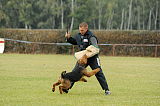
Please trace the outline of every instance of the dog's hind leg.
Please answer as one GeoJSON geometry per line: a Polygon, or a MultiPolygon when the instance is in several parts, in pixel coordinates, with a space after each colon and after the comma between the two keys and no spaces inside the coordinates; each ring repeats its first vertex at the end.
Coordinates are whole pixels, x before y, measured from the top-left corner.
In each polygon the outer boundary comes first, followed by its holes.
{"type": "Polygon", "coordinates": [[[101,70],[99,69],[101,68],[97,68],[89,72],[86,70],[86,69],[82,71],[82,72],[85,76],[90,77],[94,75],[101,70]]]}
{"type": "Polygon", "coordinates": [[[87,81],[83,76],[79,81],[87,82],[87,81]]]}

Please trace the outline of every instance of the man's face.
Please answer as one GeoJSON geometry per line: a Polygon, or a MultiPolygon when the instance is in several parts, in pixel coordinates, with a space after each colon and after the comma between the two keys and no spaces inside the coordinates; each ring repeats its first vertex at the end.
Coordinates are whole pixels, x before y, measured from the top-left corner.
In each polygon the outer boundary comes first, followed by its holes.
{"type": "Polygon", "coordinates": [[[86,27],[79,27],[79,32],[83,35],[87,32],[88,28],[86,27]]]}

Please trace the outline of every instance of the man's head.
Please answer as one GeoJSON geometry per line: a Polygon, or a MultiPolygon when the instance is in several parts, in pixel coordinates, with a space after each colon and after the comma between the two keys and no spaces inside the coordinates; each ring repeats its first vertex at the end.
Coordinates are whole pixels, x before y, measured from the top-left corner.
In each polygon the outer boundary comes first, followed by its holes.
{"type": "Polygon", "coordinates": [[[82,65],[87,64],[87,55],[86,54],[82,56],[78,61],[78,63],[82,65]]]}
{"type": "Polygon", "coordinates": [[[84,22],[82,22],[79,26],[79,32],[83,35],[87,32],[88,28],[88,24],[84,22]]]}

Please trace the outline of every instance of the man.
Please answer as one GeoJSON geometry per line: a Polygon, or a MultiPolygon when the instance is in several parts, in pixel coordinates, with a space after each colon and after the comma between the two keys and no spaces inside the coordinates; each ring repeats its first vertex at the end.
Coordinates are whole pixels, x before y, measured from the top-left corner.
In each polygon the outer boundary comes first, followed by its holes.
{"type": "MultiPolygon", "coordinates": [[[[76,36],[72,37],[71,37],[70,33],[66,33],[65,36],[67,40],[67,42],[68,42],[74,45],[78,45],[78,46],[80,50],[80,51],[85,50],[86,50],[87,47],[91,45],[92,45],[98,48],[98,44],[97,46],[98,41],[95,35],[94,36],[92,32],[88,30],[88,24],[84,22],[82,22],[79,26],[79,32],[76,36]]],[[[98,55],[99,54],[95,54],[95,55],[89,58],[88,57],[87,63],[85,67],[87,67],[89,65],[91,68],[93,70],[97,68],[100,68],[100,71],[95,75],[101,86],[104,91],[105,89],[105,94],[108,95],[112,94],[111,93],[109,90],[108,83],[107,85],[106,79],[102,71],[99,60],[98,55]]],[[[68,93],[68,91],[64,90],[64,92],[68,93]]],[[[72,85],[70,89],[71,89],[74,83],[72,83],[72,85]]],[[[77,63],[75,66],[76,69],[77,65],[77,63]]]]}

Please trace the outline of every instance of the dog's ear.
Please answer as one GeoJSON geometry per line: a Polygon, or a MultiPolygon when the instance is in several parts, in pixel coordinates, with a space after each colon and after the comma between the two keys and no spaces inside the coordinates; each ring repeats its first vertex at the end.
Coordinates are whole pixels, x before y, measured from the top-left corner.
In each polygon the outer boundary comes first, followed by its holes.
{"type": "Polygon", "coordinates": [[[61,74],[61,76],[63,79],[66,73],[66,71],[63,71],[61,74]]]}
{"type": "Polygon", "coordinates": [[[62,73],[66,73],[66,71],[62,71],[62,73]]]}

